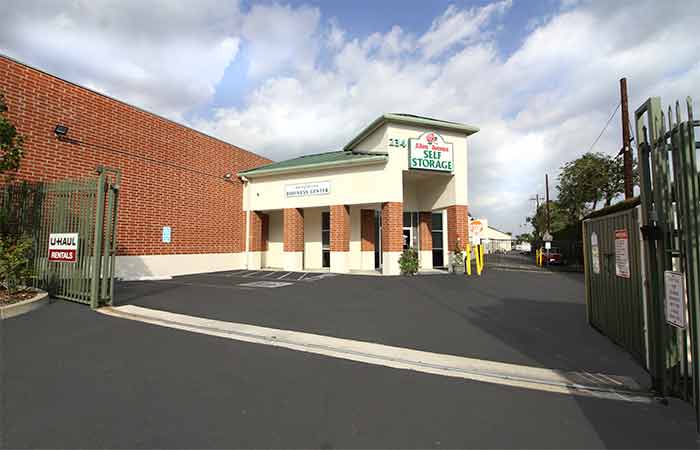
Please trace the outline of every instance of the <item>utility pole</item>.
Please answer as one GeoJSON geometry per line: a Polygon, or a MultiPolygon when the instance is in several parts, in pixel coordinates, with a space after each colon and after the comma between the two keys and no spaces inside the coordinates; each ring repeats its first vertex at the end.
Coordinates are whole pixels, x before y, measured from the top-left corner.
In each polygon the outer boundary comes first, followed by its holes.
{"type": "Polygon", "coordinates": [[[546,213],[547,229],[547,233],[551,233],[551,227],[550,210],[549,193],[548,178],[548,174],[545,174],[545,191],[546,189],[545,198],[546,213]]]}
{"type": "Polygon", "coordinates": [[[628,101],[627,86],[627,81],[624,77],[620,79],[621,107],[622,133],[622,150],[624,161],[624,170],[625,184],[624,182],[625,199],[629,199],[633,197],[633,190],[632,175],[633,169],[632,164],[631,141],[629,123],[628,101]]]}
{"type": "MultiPolygon", "coordinates": [[[[540,202],[539,202],[541,197],[539,193],[536,193],[534,197],[528,199],[531,201],[535,201],[536,203],[536,209],[535,214],[533,217],[533,221],[537,216],[539,212],[540,202]]],[[[537,234],[537,230],[534,221],[532,224],[535,232],[535,234],[537,234]]]]}

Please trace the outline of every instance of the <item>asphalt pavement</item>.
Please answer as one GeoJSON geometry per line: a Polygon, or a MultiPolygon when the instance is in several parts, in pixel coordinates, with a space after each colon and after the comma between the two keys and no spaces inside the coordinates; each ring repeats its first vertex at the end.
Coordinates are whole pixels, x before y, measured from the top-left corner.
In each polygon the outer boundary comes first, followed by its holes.
{"type": "MultiPolygon", "coordinates": [[[[0,322],[2,400],[0,436],[4,448],[447,448],[688,448],[697,446],[692,407],[674,399],[668,406],[554,394],[370,365],[301,352],[195,334],[96,314],[83,305],[59,301],[32,313],[0,322]]],[[[470,289],[457,277],[361,278],[367,290],[354,289],[356,277],[334,277],[277,288],[237,288],[238,279],[221,287],[209,277],[182,277],[166,282],[131,283],[119,286],[119,301],[139,304],[171,301],[173,310],[185,308],[227,320],[267,320],[294,330],[323,331],[423,346],[435,351],[461,348],[457,343],[437,345],[449,336],[467,336],[449,328],[478,328],[477,342],[460,341],[473,354],[485,341],[493,344],[485,354],[545,364],[599,363],[598,367],[630,372],[635,362],[613,363],[623,353],[602,336],[589,337],[584,326],[563,332],[580,318],[552,325],[581,312],[576,279],[561,280],[562,288],[557,295],[534,295],[553,281],[531,279],[512,288],[504,286],[522,280],[516,276],[485,276],[470,289]],[[560,333],[565,343],[581,332],[585,349],[571,348],[566,352],[584,356],[563,358],[551,355],[568,347],[529,331],[515,331],[516,322],[542,328],[545,336],[560,333]],[[377,331],[392,322],[391,305],[396,328],[408,328],[402,332],[377,331]],[[225,308],[225,303],[248,303],[249,307],[225,308]],[[477,326],[477,317],[495,322],[477,326]],[[603,360],[588,354],[604,352],[603,360]],[[429,323],[441,319],[441,326],[429,323]]],[[[566,277],[557,273],[538,277],[566,277]]]]}
{"type": "Polygon", "coordinates": [[[429,275],[411,277],[337,276],[306,279],[278,288],[244,288],[239,286],[257,280],[273,280],[285,272],[262,272],[256,276],[246,272],[202,274],[155,282],[123,283],[117,289],[118,304],[130,304],[189,315],[359,340],[434,352],[562,370],[600,372],[634,377],[641,385],[649,385],[649,377],[629,355],[589,326],[586,321],[582,275],[490,270],[481,276],[429,275]]]}

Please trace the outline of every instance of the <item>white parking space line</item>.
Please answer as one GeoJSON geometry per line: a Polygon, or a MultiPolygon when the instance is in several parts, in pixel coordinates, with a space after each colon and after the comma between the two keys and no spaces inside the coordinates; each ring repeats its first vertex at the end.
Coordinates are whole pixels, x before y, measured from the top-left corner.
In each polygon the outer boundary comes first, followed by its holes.
{"type": "Polygon", "coordinates": [[[288,276],[294,272],[288,272],[283,275],[277,278],[278,280],[281,279],[282,279],[288,276]]]}
{"type": "Polygon", "coordinates": [[[303,279],[307,274],[308,273],[303,273],[302,276],[297,279],[298,281],[303,279]]]}
{"type": "Polygon", "coordinates": [[[264,278],[277,273],[279,272],[271,271],[266,271],[268,272],[263,272],[264,274],[257,278],[264,278]]]}
{"type": "Polygon", "coordinates": [[[256,275],[256,274],[260,272],[261,271],[252,271],[249,273],[241,276],[244,277],[252,277],[256,275]]]}
{"type": "Polygon", "coordinates": [[[100,313],[126,319],[202,334],[235,340],[272,346],[375,365],[497,384],[501,385],[557,393],[638,402],[650,403],[654,400],[649,393],[645,392],[630,378],[615,377],[622,385],[608,383],[579,381],[586,378],[577,372],[568,372],[430,352],[288,330],[276,329],[239,323],[228,322],[184,315],[130,305],[116,307],[105,307],[98,309],[100,313]]]}

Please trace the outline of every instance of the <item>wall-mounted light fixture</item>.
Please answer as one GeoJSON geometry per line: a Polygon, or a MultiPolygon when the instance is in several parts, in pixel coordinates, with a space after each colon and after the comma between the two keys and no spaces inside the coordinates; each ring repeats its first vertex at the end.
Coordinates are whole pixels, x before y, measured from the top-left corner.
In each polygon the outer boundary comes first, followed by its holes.
{"type": "Polygon", "coordinates": [[[232,175],[231,173],[227,173],[222,177],[227,181],[231,181],[232,175]]]}
{"type": "Polygon", "coordinates": [[[67,136],[69,129],[66,125],[57,124],[54,130],[55,135],[59,138],[63,138],[67,136]]]}

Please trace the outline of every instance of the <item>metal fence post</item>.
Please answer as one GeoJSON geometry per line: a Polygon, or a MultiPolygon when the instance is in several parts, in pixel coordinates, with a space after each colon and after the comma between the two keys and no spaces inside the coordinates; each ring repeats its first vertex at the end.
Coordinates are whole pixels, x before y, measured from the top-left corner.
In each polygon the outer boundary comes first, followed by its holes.
{"type": "Polygon", "coordinates": [[[97,208],[95,221],[94,238],[94,245],[92,266],[91,289],[90,302],[91,308],[95,309],[99,307],[100,294],[99,290],[100,284],[102,257],[102,243],[104,219],[105,193],[105,170],[100,166],[97,170],[99,174],[96,191],[97,199],[97,208]]]}

